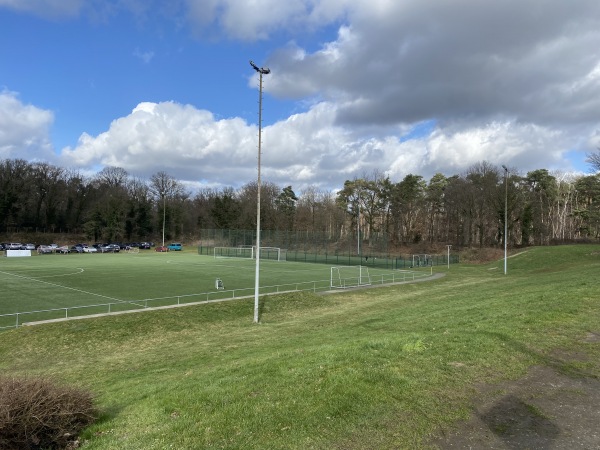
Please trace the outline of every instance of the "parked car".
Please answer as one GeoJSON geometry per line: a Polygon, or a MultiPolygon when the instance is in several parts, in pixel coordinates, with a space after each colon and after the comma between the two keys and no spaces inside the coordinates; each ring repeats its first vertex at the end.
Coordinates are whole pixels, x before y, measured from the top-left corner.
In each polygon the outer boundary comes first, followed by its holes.
{"type": "Polygon", "coordinates": [[[170,249],[166,246],[157,246],[156,248],[155,246],[155,251],[158,252],[168,252],[169,250],[170,249]]]}
{"type": "Polygon", "coordinates": [[[142,242],[137,246],[141,249],[149,249],[151,248],[151,244],[147,242],[142,242]]]}
{"type": "Polygon", "coordinates": [[[35,250],[36,248],[35,244],[29,243],[25,244],[22,247],[23,250],[35,250]]]}
{"type": "Polygon", "coordinates": [[[39,245],[37,249],[38,254],[51,254],[55,251],[54,250],[52,247],[45,245],[39,245]]]}
{"type": "Polygon", "coordinates": [[[116,253],[120,251],[120,246],[117,244],[103,244],[103,245],[98,248],[98,249],[101,253],[105,253],[109,252],[112,253],[116,253]]]}
{"type": "Polygon", "coordinates": [[[71,251],[68,246],[60,246],[62,247],[57,247],[55,250],[56,253],[65,254],[69,254],[71,251]]]}
{"type": "Polygon", "coordinates": [[[83,253],[96,253],[98,252],[97,248],[84,245],[83,248],[83,253]]]}
{"type": "Polygon", "coordinates": [[[22,244],[20,243],[8,243],[5,247],[6,250],[18,250],[22,249],[22,244]]]}
{"type": "Polygon", "coordinates": [[[182,249],[182,244],[180,243],[172,243],[168,245],[169,252],[170,251],[181,251],[182,249]]]}
{"type": "Polygon", "coordinates": [[[70,250],[73,252],[82,253],[83,253],[83,246],[81,244],[77,244],[73,246],[72,246],[70,250]]]}

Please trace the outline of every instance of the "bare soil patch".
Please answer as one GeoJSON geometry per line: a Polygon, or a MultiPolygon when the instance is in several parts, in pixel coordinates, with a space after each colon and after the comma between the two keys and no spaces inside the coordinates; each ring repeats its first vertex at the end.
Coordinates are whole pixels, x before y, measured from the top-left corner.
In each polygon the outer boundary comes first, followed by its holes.
{"type": "MultiPolygon", "coordinates": [[[[556,367],[538,366],[532,368],[526,376],[516,381],[497,385],[479,386],[472,417],[456,429],[443,435],[432,442],[433,447],[442,449],[600,449],[600,380],[597,374],[575,371],[564,373],[556,367]]],[[[597,334],[591,333],[585,338],[597,342],[597,334]]]]}

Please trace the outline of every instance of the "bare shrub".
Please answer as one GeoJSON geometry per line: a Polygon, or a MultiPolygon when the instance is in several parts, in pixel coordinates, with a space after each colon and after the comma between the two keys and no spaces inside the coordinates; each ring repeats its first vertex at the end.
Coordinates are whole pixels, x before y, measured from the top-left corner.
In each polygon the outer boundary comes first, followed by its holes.
{"type": "Polygon", "coordinates": [[[62,449],[75,447],[78,433],[84,428],[94,422],[96,415],[92,396],[89,392],[71,387],[61,386],[47,379],[41,378],[31,378],[21,379],[6,377],[0,377],[0,448],[6,450],[62,449]]]}

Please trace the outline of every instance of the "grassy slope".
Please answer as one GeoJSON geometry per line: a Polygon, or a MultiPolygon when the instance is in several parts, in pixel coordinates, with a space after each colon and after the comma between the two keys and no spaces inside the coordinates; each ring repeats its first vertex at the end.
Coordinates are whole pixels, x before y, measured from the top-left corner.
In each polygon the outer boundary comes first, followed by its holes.
{"type": "Polygon", "coordinates": [[[432,282],[321,296],[299,294],[262,299],[262,324],[252,324],[252,300],[88,320],[0,332],[0,367],[6,374],[47,374],[94,390],[104,415],[86,434],[86,449],[309,448],[416,448],[425,446],[430,435],[469,414],[473,383],[520,377],[531,364],[553,365],[562,370],[600,375],[600,350],[598,344],[583,343],[587,332],[599,333],[600,309],[598,304],[600,256],[598,246],[536,248],[509,260],[509,275],[502,274],[502,261],[489,266],[453,266],[445,278],[432,282]],[[574,362],[557,359],[558,350],[589,355],[574,362]]]}

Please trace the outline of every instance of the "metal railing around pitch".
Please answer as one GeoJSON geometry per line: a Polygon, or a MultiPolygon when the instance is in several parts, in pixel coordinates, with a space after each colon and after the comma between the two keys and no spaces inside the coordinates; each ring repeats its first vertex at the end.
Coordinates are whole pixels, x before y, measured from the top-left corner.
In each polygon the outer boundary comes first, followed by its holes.
{"type": "MultiPolygon", "coordinates": [[[[202,293],[117,302],[29,311],[4,314],[0,315],[0,330],[16,328],[25,325],[30,325],[58,321],[97,317],[101,316],[193,305],[254,297],[254,287],[226,290],[219,290],[202,293]]],[[[331,290],[331,279],[325,280],[300,282],[260,287],[259,295],[271,295],[289,292],[299,292],[303,291],[320,292],[331,290]]],[[[399,271],[384,274],[370,275],[370,285],[382,285],[413,281],[417,279],[431,276],[432,272],[399,271]]]]}
{"type": "MultiPolygon", "coordinates": [[[[332,265],[358,265],[387,270],[396,270],[409,269],[415,266],[415,255],[410,254],[402,255],[394,255],[364,254],[360,256],[352,254],[329,253],[325,251],[319,253],[286,249],[285,252],[285,260],[289,262],[295,262],[312,263],[332,265]]],[[[199,245],[197,249],[199,255],[215,256],[215,248],[220,249],[226,248],[229,249],[229,254],[223,254],[220,256],[237,257],[245,256],[249,258],[249,251],[243,247],[216,247],[199,245]],[[248,253],[244,255],[243,251],[248,251],[248,253]]],[[[459,254],[453,254],[449,255],[445,254],[435,255],[428,255],[427,265],[436,266],[443,266],[459,263],[459,254]]],[[[265,259],[278,259],[272,258],[265,257],[265,259]]]]}

